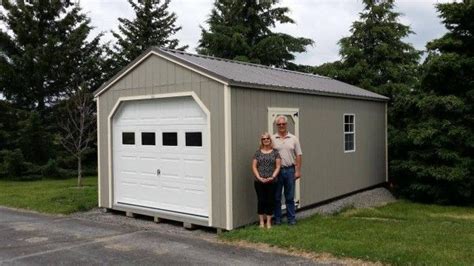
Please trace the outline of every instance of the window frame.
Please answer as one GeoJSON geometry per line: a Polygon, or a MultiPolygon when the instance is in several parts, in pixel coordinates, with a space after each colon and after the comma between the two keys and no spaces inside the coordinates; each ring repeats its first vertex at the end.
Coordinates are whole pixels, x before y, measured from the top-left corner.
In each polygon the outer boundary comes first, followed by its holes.
{"type": "Polygon", "coordinates": [[[355,113],[344,113],[343,116],[343,145],[344,153],[352,153],[356,151],[356,117],[355,113]],[[346,135],[353,135],[353,149],[349,150],[346,150],[346,135]],[[350,131],[346,132],[345,126],[347,125],[353,125],[353,130],[351,133],[350,131]],[[346,123],[346,117],[350,117],[351,115],[353,118],[353,122],[351,123],[346,123]]]}

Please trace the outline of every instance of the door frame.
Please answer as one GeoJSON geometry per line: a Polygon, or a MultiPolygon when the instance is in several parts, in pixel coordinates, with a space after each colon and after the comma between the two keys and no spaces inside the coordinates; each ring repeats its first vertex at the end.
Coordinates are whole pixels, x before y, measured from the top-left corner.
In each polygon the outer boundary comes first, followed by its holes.
{"type": "MultiPolygon", "coordinates": [[[[268,132],[272,135],[274,134],[273,130],[273,126],[275,118],[280,115],[291,116],[294,122],[295,132],[294,131],[295,136],[299,139],[299,117],[300,113],[299,108],[293,108],[273,107],[267,107],[268,113],[267,119],[268,125],[268,132]]],[[[300,190],[301,183],[299,178],[295,183],[295,202],[296,208],[299,208],[301,204],[300,203],[301,196],[300,194],[301,188],[300,190]]],[[[283,205],[282,207],[284,207],[284,203],[283,205]]]]}
{"type": "Polygon", "coordinates": [[[113,209],[114,199],[113,191],[114,193],[113,166],[113,119],[120,106],[124,102],[131,101],[148,100],[166,98],[192,97],[193,99],[207,116],[207,128],[208,134],[207,138],[208,144],[208,171],[209,175],[208,180],[208,218],[206,218],[208,226],[212,226],[212,169],[211,150],[212,152],[211,143],[211,114],[209,110],[194,91],[188,91],[186,92],[168,93],[160,94],[146,95],[132,96],[120,97],[117,101],[109,114],[107,121],[108,137],[108,157],[109,201],[109,208],[113,209]]]}

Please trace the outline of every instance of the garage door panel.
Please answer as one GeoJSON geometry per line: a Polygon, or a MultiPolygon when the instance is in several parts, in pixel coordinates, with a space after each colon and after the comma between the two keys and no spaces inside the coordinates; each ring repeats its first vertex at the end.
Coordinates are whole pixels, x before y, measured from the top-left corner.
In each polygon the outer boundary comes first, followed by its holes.
{"type": "MultiPolygon", "coordinates": [[[[117,202],[186,213],[194,215],[208,216],[208,200],[209,154],[207,139],[208,133],[207,116],[191,97],[181,98],[160,99],[128,102],[121,105],[113,120],[114,197],[117,202]],[[201,139],[197,139],[199,146],[186,146],[186,132],[199,132],[201,139]],[[124,145],[123,132],[134,133],[133,144],[124,145]],[[166,135],[166,143],[164,143],[164,132],[166,135]],[[142,133],[144,139],[142,143],[142,133]],[[154,138],[150,135],[154,134],[154,138]]],[[[125,142],[130,142],[129,134],[125,142]]]]}

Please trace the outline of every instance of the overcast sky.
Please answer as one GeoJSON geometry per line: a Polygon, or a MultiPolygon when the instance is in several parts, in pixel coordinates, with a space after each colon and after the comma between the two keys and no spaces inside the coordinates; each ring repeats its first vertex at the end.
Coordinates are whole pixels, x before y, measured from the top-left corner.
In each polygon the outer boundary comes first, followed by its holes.
{"type": "MultiPolygon", "coordinates": [[[[351,34],[349,32],[352,22],[359,18],[359,12],[363,9],[362,0],[282,0],[280,5],[290,7],[290,15],[297,23],[290,25],[278,25],[275,31],[283,32],[298,36],[310,38],[315,41],[315,45],[308,48],[308,52],[297,55],[296,63],[311,65],[318,65],[325,62],[330,62],[338,59],[338,39],[351,34]]],[[[427,41],[440,37],[446,32],[437,15],[434,5],[440,2],[447,2],[451,0],[395,0],[396,11],[402,13],[401,22],[410,26],[415,33],[406,40],[411,43],[418,49],[424,49],[427,41]]],[[[214,0],[171,0],[170,11],[175,12],[178,18],[177,25],[182,26],[182,30],[175,35],[181,43],[189,45],[188,52],[194,52],[200,37],[200,25],[207,27],[205,22],[208,17],[213,5],[214,0]]],[[[133,18],[133,11],[126,0],[79,0],[81,5],[91,18],[93,24],[96,28],[96,34],[100,31],[109,32],[118,28],[117,18],[122,17],[133,18]]],[[[105,37],[108,41],[113,39],[109,33],[105,37]]]]}

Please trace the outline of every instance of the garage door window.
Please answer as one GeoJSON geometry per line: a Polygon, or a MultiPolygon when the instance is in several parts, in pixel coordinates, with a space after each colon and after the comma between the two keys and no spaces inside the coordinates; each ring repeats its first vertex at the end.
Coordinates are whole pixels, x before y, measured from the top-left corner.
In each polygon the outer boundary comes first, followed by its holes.
{"type": "Polygon", "coordinates": [[[178,141],[177,134],[176,132],[164,132],[162,135],[162,140],[163,146],[176,146],[178,145],[178,141]]]}
{"type": "Polygon", "coordinates": [[[123,132],[122,135],[122,144],[127,145],[134,145],[135,143],[135,136],[134,132],[123,132]]]}
{"type": "Polygon", "coordinates": [[[186,132],[186,146],[202,146],[202,133],[200,132],[186,132]]]}
{"type": "Polygon", "coordinates": [[[155,145],[155,133],[153,132],[142,132],[142,145],[155,145]]]}

